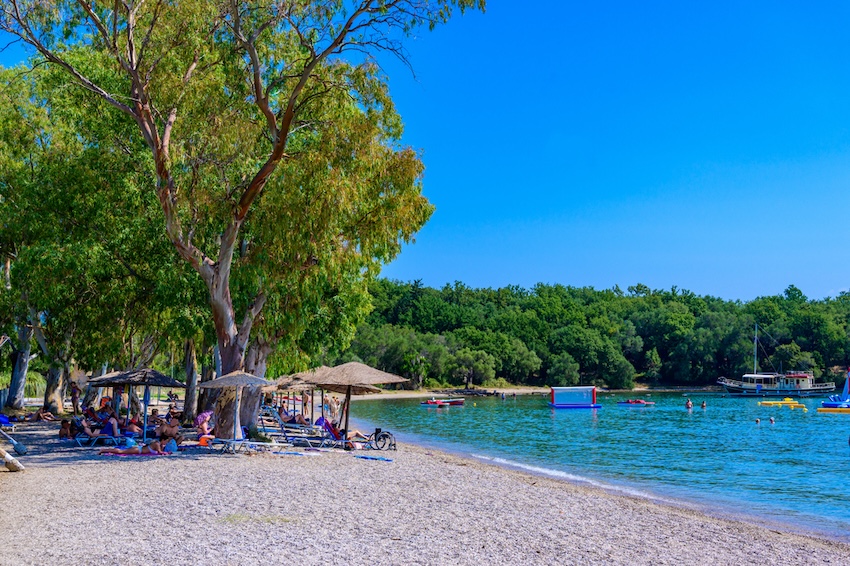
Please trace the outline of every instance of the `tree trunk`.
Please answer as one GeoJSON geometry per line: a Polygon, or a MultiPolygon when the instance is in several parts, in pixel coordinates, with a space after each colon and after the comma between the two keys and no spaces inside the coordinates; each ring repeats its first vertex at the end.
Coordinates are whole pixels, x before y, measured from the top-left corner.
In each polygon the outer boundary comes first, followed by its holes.
{"type": "MultiPolygon", "coordinates": [[[[248,350],[245,359],[245,371],[264,379],[267,367],[267,359],[272,350],[272,345],[259,336],[248,350]]],[[[262,387],[244,387],[240,395],[240,421],[243,426],[250,426],[256,424],[263,395],[262,387]]]]}
{"type": "Polygon", "coordinates": [[[220,394],[215,404],[215,417],[216,417],[214,433],[216,437],[227,439],[233,439],[233,433],[235,410],[235,388],[226,388],[220,390],[220,394]]]}
{"type": "Polygon", "coordinates": [[[129,395],[128,420],[131,415],[135,414],[142,416],[143,406],[139,398],[135,387],[131,387],[129,395]]]}
{"type": "Polygon", "coordinates": [[[56,415],[64,411],[64,396],[68,374],[68,369],[66,364],[60,367],[53,366],[49,369],[46,381],[46,386],[43,405],[44,409],[56,415]]]}
{"type": "Polygon", "coordinates": [[[15,409],[22,409],[24,404],[26,380],[27,373],[30,360],[31,346],[31,340],[33,333],[32,327],[23,323],[18,328],[18,343],[19,347],[14,350],[13,355],[13,367],[9,389],[9,394],[5,406],[15,409]]]}
{"type": "MultiPolygon", "coordinates": [[[[259,293],[247,308],[241,325],[237,327],[229,285],[230,264],[237,234],[241,221],[231,225],[225,233],[222,241],[218,266],[211,278],[206,279],[210,296],[210,302],[218,343],[218,351],[221,362],[220,377],[245,368],[245,354],[254,320],[262,310],[266,300],[264,293],[259,293]]],[[[233,422],[235,410],[235,396],[221,394],[215,405],[215,414],[216,422],[233,422]]],[[[227,427],[222,427],[221,432],[227,435],[222,438],[231,438],[233,431],[226,433],[227,427]]],[[[249,417],[253,419],[257,416],[249,412],[249,417]]]]}
{"type": "MultiPolygon", "coordinates": [[[[199,395],[198,404],[199,412],[210,411],[214,410],[215,402],[218,396],[218,390],[210,389],[201,389],[199,395]]],[[[201,379],[201,383],[214,379],[216,375],[213,366],[204,365],[202,366],[201,379]]]]}
{"type": "Polygon", "coordinates": [[[184,350],[184,361],[186,377],[186,391],[182,418],[183,422],[193,422],[198,413],[198,390],[197,386],[198,378],[198,367],[194,340],[189,339],[185,341],[184,350]]]}
{"type": "MultiPolygon", "coordinates": [[[[89,407],[96,405],[99,401],[101,397],[101,388],[88,385],[87,382],[84,395],[81,402],[81,408],[84,410],[89,407]]],[[[99,371],[93,371],[90,379],[104,375],[109,366],[105,363],[99,371]]]]}
{"type": "MultiPolygon", "coordinates": [[[[222,438],[229,439],[233,438],[233,420],[235,416],[235,390],[229,389],[219,393],[215,403],[216,436],[222,438]]],[[[234,371],[242,370],[244,366],[244,350],[237,342],[234,337],[220,335],[218,349],[221,362],[221,372],[218,376],[226,375],[234,371]]],[[[219,321],[216,319],[217,327],[219,321]]]]}

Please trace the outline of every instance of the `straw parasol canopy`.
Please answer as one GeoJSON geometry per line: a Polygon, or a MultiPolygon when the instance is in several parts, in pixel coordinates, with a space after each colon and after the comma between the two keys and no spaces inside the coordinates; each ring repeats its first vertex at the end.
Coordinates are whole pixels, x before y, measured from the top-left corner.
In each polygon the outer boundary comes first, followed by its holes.
{"type": "Polygon", "coordinates": [[[108,387],[120,385],[141,386],[156,386],[178,388],[185,388],[186,385],[154,369],[146,368],[137,370],[123,371],[116,371],[90,379],[88,383],[93,386],[100,387],[108,387]]]}
{"type": "Polygon", "coordinates": [[[219,378],[199,384],[199,388],[228,388],[232,387],[236,389],[235,409],[234,413],[233,434],[233,439],[238,440],[240,436],[239,421],[240,423],[239,411],[240,407],[239,394],[241,388],[246,386],[257,387],[263,387],[269,385],[269,381],[245,372],[237,370],[219,378]]]}
{"type": "Polygon", "coordinates": [[[378,393],[382,390],[374,386],[366,384],[348,385],[341,385],[328,383],[326,384],[320,384],[316,386],[325,390],[343,394],[347,394],[350,387],[350,395],[363,395],[373,393],[378,393]]]}
{"type": "MultiPolygon", "coordinates": [[[[350,399],[351,395],[363,394],[381,391],[373,385],[381,384],[398,383],[408,382],[405,378],[379,370],[358,362],[349,362],[332,368],[320,367],[303,377],[304,380],[314,383],[322,389],[345,393],[345,411],[344,440],[347,436],[349,427],[350,399]]],[[[296,374],[300,376],[304,374],[296,374]]]]}
{"type": "Polygon", "coordinates": [[[283,376],[272,382],[271,382],[263,388],[264,392],[283,391],[294,391],[292,392],[304,391],[316,388],[316,384],[289,376],[283,376]]]}
{"type": "MultiPolygon", "coordinates": [[[[410,380],[399,376],[379,370],[365,364],[353,361],[330,368],[318,368],[315,374],[315,383],[347,385],[372,385],[398,383],[403,383],[410,380]]],[[[314,379],[305,377],[305,380],[311,381],[314,379]]]]}
{"type": "Polygon", "coordinates": [[[235,371],[213,380],[200,383],[197,387],[204,388],[221,388],[236,387],[238,388],[246,386],[259,387],[266,386],[271,383],[267,380],[242,371],[235,371]]]}

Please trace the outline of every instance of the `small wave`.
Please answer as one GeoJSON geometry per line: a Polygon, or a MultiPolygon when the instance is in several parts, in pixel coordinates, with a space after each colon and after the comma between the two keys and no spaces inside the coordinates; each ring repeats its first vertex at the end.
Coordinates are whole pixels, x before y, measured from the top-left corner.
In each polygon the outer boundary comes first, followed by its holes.
{"type": "Polygon", "coordinates": [[[497,465],[525,471],[534,474],[598,488],[608,492],[639,498],[681,507],[689,506],[681,500],[668,499],[653,493],[628,486],[612,484],[587,477],[574,474],[560,470],[535,466],[512,460],[471,453],[471,457],[497,465]]]}

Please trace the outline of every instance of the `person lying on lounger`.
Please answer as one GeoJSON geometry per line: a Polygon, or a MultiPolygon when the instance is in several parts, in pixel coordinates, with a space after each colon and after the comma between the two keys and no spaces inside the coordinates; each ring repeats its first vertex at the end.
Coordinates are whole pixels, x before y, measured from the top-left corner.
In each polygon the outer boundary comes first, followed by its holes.
{"type": "MultiPolygon", "coordinates": [[[[349,430],[347,433],[347,440],[361,440],[365,441],[369,438],[361,432],[357,430],[349,430]]],[[[328,422],[328,426],[329,425],[334,435],[338,438],[342,438],[342,432],[336,425],[336,423],[328,422]]]]}
{"type": "Polygon", "coordinates": [[[311,424],[300,414],[292,414],[288,412],[284,406],[280,406],[279,413],[281,419],[284,424],[299,425],[308,426],[311,424]]]}
{"type": "Polygon", "coordinates": [[[103,433],[98,429],[92,429],[90,424],[87,419],[81,419],[80,423],[82,427],[81,432],[92,438],[100,436],[108,436],[107,434],[103,433]]]}
{"type": "Polygon", "coordinates": [[[149,443],[144,445],[135,444],[124,448],[111,447],[109,448],[104,448],[99,451],[99,455],[106,454],[164,454],[169,453],[164,449],[164,445],[156,440],[154,440],[149,443]]]}

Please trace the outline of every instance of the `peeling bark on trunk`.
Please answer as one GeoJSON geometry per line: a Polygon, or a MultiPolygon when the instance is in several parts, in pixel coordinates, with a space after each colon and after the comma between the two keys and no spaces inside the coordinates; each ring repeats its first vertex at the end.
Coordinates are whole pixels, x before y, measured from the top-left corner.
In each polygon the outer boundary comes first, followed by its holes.
{"type": "Polygon", "coordinates": [[[183,422],[192,422],[198,413],[198,390],[197,386],[198,378],[198,369],[195,345],[194,340],[186,340],[184,347],[184,361],[186,376],[186,383],[187,387],[186,391],[182,418],[183,422]]]}
{"type": "Polygon", "coordinates": [[[233,432],[235,411],[233,409],[235,406],[235,388],[220,389],[221,392],[215,404],[215,412],[216,420],[214,433],[216,437],[228,439],[233,438],[233,432]]]}
{"type": "Polygon", "coordinates": [[[61,367],[52,367],[49,369],[46,381],[46,387],[43,406],[45,410],[49,411],[55,415],[64,412],[64,394],[66,387],[68,376],[68,368],[66,363],[61,367]]]}
{"type": "Polygon", "coordinates": [[[21,349],[15,349],[12,355],[13,359],[13,367],[9,389],[9,394],[5,406],[15,409],[22,409],[24,403],[26,380],[27,373],[31,356],[31,340],[33,333],[32,327],[24,324],[18,327],[18,343],[21,349]]]}
{"type": "MultiPolygon", "coordinates": [[[[261,387],[246,387],[242,389],[240,397],[240,419],[242,426],[250,426],[256,424],[263,395],[261,387]]],[[[257,337],[256,341],[249,349],[245,357],[245,370],[250,373],[264,379],[267,366],[267,359],[272,350],[271,345],[260,337],[257,337]]]]}
{"type": "Polygon", "coordinates": [[[240,394],[240,421],[242,426],[249,426],[256,424],[263,395],[261,387],[243,387],[240,394]]]}
{"type": "MultiPolygon", "coordinates": [[[[91,386],[87,384],[86,385],[85,393],[81,402],[81,408],[84,410],[89,407],[97,405],[99,403],[101,396],[101,388],[91,386]]],[[[99,371],[93,371],[92,375],[89,379],[95,378],[105,374],[107,367],[105,364],[99,371]]]]}

